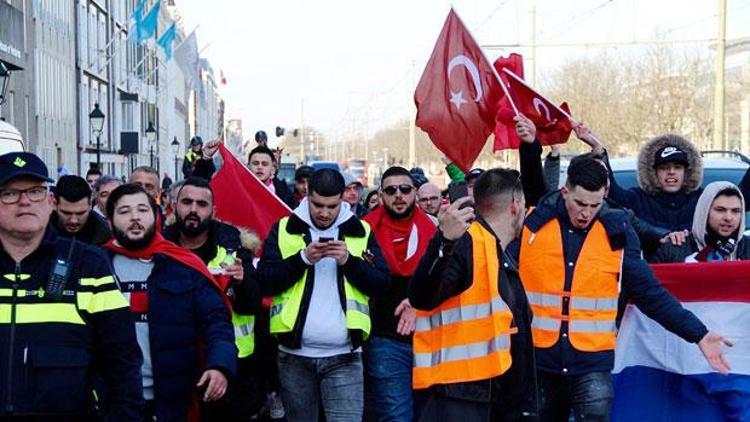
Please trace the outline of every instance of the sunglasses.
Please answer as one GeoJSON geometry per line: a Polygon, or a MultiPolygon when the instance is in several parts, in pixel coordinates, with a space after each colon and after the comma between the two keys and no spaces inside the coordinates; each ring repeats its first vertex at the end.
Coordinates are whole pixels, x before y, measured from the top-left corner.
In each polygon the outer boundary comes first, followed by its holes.
{"type": "Polygon", "coordinates": [[[397,190],[406,195],[410,194],[415,188],[413,186],[406,184],[400,185],[393,185],[382,188],[382,190],[386,195],[391,196],[396,194],[397,190]]]}

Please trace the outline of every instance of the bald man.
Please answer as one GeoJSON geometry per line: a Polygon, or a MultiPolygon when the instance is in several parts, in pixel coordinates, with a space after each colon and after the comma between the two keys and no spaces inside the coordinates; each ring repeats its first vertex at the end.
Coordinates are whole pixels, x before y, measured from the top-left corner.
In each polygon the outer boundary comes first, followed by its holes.
{"type": "Polygon", "coordinates": [[[433,216],[437,216],[440,206],[440,202],[441,198],[440,193],[440,189],[435,184],[427,182],[421,185],[417,193],[417,199],[420,208],[428,214],[433,216]]]}

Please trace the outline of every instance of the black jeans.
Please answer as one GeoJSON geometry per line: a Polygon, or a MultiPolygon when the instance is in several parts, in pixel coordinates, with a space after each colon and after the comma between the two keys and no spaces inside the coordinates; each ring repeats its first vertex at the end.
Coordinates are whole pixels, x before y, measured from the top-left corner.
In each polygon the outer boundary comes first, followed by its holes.
{"type": "Polygon", "coordinates": [[[609,417],[613,398],[613,386],[610,372],[596,372],[580,375],[565,375],[553,374],[539,371],[538,376],[540,391],[541,410],[540,420],[546,422],[568,421],[572,409],[576,421],[609,421],[609,417]]]}

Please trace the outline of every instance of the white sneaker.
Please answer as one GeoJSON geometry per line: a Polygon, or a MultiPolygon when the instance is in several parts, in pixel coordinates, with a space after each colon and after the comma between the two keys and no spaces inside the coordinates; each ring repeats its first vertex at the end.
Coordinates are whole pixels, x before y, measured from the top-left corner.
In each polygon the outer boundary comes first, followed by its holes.
{"type": "Polygon", "coordinates": [[[271,392],[268,397],[269,415],[271,419],[281,419],[285,417],[285,410],[281,399],[276,392],[271,392]]]}

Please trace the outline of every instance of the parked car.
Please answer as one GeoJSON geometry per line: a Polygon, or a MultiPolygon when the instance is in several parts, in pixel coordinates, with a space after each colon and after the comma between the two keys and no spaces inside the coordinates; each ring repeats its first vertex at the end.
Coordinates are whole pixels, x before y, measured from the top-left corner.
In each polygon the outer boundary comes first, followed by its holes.
{"type": "Polygon", "coordinates": [[[336,170],[338,171],[342,171],[342,167],[341,166],[338,162],[334,161],[312,161],[307,164],[312,167],[316,170],[327,168],[336,170]]]}

